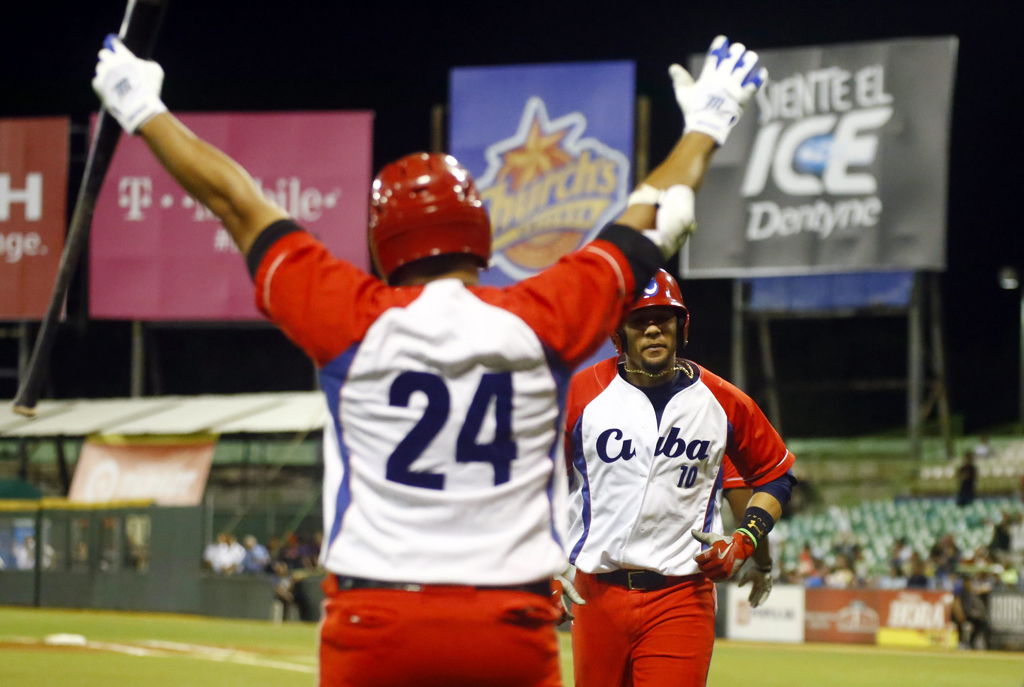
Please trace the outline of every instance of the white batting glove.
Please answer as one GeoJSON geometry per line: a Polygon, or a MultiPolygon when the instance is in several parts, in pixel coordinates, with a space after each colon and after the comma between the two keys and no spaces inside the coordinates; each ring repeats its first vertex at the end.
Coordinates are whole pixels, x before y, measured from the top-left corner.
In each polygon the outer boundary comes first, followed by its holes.
{"type": "MultiPolygon", "coordinates": [[[[657,245],[666,260],[679,251],[683,244],[696,228],[695,215],[695,195],[690,187],[683,185],[675,185],[657,193],[656,200],[647,204],[658,204],[655,228],[642,231],[644,235],[657,245]]],[[[647,189],[657,190],[649,186],[642,187],[630,197],[630,204],[634,204],[633,197],[647,189]]]]}
{"type": "Polygon", "coordinates": [[[560,600],[562,607],[562,615],[558,624],[565,622],[574,620],[574,615],[571,611],[569,605],[566,600],[567,597],[575,605],[585,605],[586,602],[576,589],[573,583],[573,579],[575,574],[575,567],[570,563],[564,571],[554,576],[555,580],[560,583],[562,592],[560,596],[560,600]]]}
{"type": "Polygon", "coordinates": [[[571,564],[561,573],[556,575],[555,579],[561,583],[562,587],[563,597],[567,597],[575,604],[584,605],[586,602],[576,589],[573,583],[576,568],[571,564]]]}
{"type": "Polygon", "coordinates": [[[168,110],[160,98],[164,73],[160,65],[155,62],[138,58],[125,46],[117,36],[110,34],[104,39],[104,47],[99,52],[95,76],[92,81],[93,88],[108,112],[115,117],[125,131],[133,133],[151,118],[168,110]]]}
{"type": "Polygon", "coordinates": [[[766,569],[760,567],[754,559],[750,557],[741,568],[736,578],[738,586],[742,587],[749,582],[752,585],[748,599],[751,607],[756,608],[766,601],[772,590],[771,565],[766,569]]]}
{"type": "Polygon", "coordinates": [[[739,120],[747,103],[767,79],[767,70],[757,65],[758,57],[756,52],[747,50],[742,43],[730,43],[725,36],[719,35],[712,41],[699,77],[696,81],[680,64],[672,64],[669,69],[677,101],[682,109],[685,121],[685,132],[695,131],[704,133],[715,139],[719,145],[724,144],[731,130],[739,120]]]}

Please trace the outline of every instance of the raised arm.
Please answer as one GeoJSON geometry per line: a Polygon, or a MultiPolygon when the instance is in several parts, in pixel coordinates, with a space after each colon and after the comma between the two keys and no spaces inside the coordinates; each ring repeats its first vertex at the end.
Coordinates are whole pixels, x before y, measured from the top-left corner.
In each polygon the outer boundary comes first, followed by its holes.
{"type": "Polygon", "coordinates": [[[169,112],[159,97],[164,73],[157,63],[136,58],[115,36],[108,36],[100,52],[93,87],[106,108],[128,132],[140,134],[162,164],[181,186],[215,214],[230,234],[242,253],[246,253],[259,233],[272,222],[287,217],[287,213],[263,195],[249,174],[231,158],[198,137],[169,112]]]}
{"type": "Polygon", "coordinates": [[[659,246],[666,258],[677,252],[695,227],[694,206],[694,192],[700,187],[714,151],[724,143],[753,95],[767,80],[767,70],[758,64],[757,52],[748,51],[742,43],[730,43],[726,37],[719,35],[711,44],[699,78],[695,81],[681,65],[673,64],[669,69],[677,101],[683,113],[685,126],[683,135],[665,160],[644,179],[630,196],[627,208],[618,219],[617,223],[641,230],[659,246]]]}

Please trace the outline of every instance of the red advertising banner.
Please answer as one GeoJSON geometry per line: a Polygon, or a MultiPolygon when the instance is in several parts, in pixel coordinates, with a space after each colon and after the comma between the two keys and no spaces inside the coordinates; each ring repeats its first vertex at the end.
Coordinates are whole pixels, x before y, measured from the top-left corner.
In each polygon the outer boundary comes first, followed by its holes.
{"type": "Polygon", "coordinates": [[[56,277],[65,234],[69,131],[68,118],[0,119],[0,320],[41,319],[45,313],[56,277]]]}
{"type": "Polygon", "coordinates": [[[879,630],[896,629],[941,633],[952,628],[951,617],[952,593],[940,591],[852,589],[806,589],[805,641],[875,644],[879,630]]]}
{"type": "MultiPolygon", "coordinates": [[[[181,189],[138,137],[125,136],[121,140],[97,204],[91,235],[90,276],[90,316],[98,318],[152,320],[260,320],[255,306],[252,284],[243,261],[227,233],[212,214],[181,189]]],[[[180,119],[198,135],[227,153],[250,172],[263,191],[303,226],[323,240],[334,255],[368,269],[367,210],[372,161],[372,112],[302,112],[298,113],[228,113],[179,115],[180,119]]]]}
{"type": "Polygon", "coordinates": [[[115,442],[90,439],[83,444],[68,497],[69,501],[86,502],[104,502],[124,500],[153,499],[158,505],[177,506],[198,505],[202,499],[214,452],[215,441],[211,436],[196,440],[182,439],[156,442],[128,441],[115,442]]]}

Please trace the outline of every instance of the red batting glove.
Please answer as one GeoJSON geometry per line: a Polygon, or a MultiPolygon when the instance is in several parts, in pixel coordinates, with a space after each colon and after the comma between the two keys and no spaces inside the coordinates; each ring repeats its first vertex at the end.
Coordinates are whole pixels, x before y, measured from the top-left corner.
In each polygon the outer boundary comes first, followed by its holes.
{"type": "Polygon", "coordinates": [[[694,557],[702,572],[713,581],[717,581],[729,579],[739,570],[745,560],[753,554],[757,545],[750,535],[738,530],[729,537],[716,533],[706,533],[691,529],[691,535],[697,540],[710,548],[694,557]]]}

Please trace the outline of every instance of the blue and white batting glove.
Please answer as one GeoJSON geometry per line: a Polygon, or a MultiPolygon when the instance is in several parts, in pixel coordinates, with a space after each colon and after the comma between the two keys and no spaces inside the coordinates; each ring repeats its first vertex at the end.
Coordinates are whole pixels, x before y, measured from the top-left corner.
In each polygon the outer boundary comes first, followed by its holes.
{"type": "Polygon", "coordinates": [[[151,118],[168,110],[160,98],[164,73],[160,65],[155,62],[138,58],[125,46],[117,36],[110,34],[104,39],[104,46],[99,52],[95,75],[91,85],[106,109],[128,133],[134,133],[151,118]]]}
{"type": "Polygon", "coordinates": [[[725,36],[719,35],[712,42],[699,77],[696,81],[680,64],[672,64],[669,69],[677,101],[683,112],[686,132],[696,131],[709,135],[720,145],[724,144],[731,130],[739,120],[745,107],[755,93],[767,80],[767,70],[759,65],[757,52],[747,50],[742,43],[730,43],[725,36]]]}

